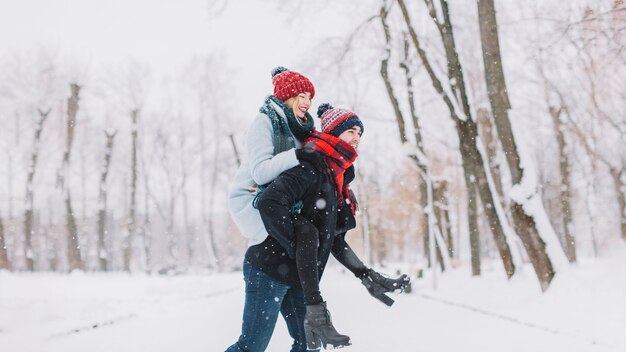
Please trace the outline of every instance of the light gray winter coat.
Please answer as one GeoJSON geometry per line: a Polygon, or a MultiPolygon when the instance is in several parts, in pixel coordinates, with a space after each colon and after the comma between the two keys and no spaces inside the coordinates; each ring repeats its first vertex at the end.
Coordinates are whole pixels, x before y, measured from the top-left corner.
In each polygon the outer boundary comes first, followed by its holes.
{"type": "MultiPolygon", "coordinates": [[[[273,142],[273,129],[269,116],[260,113],[255,119],[247,133],[246,142],[246,152],[244,160],[239,168],[231,185],[229,196],[229,210],[242,235],[249,240],[249,246],[255,245],[264,241],[268,235],[258,210],[252,206],[252,202],[256,194],[256,186],[266,184],[272,181],[283,172],[300,164],[293,148],[273,156],[274,147],[273,142]]],[[[281,107],[271,101],[272,107],[287,124],[287,118],[281,107]]],[[[301,142],[294,137],[296,148],[301,148],[301,142]]]]}

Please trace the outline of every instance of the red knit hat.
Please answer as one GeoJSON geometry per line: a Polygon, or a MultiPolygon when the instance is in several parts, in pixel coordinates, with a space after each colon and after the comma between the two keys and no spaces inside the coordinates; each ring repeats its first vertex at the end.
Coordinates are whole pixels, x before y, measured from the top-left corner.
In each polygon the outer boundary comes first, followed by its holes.
{"type": "Polygon", "coordinates": [[[311,98],[313,98],[315,94],[315,90],[313,85],[309,79],[297,72],[288,70],[287,68],[280,66],[272,70],[272,82],[274,86],[274,96],[283,101],[285,101],[292,97],[298,96],[301,93],[307,92],[311,93],[311,98]]]}
{"type": "Polygon", "coordinates": [[[319,118],[321,118],[321,126],[323,132],[339,137],[343,132],[355,126],[359,126],[361,129],[361,133],[363,133],[364,129],[363,123],[357,115],[353,112],[345,109],[335,108],[329,103],[319,105],[317,113],[319,118]]]}

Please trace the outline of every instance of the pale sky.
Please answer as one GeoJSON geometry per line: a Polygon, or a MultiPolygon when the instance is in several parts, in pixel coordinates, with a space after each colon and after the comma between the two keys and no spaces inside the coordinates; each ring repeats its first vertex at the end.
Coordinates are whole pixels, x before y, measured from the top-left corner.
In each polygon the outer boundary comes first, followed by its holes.
{"type": "Polygon", "coordinates": [[[278,1],[230,0],[224,10],[216,16],[210,5],[225,3],[224,1],[198,0],[22,0],[18,1],[0,0],[0,57],[15,51],[33,51],[42,47],[48,50],[57,51],[61,60],[92,67],[117,63],[132,59],[147,63],[158,74],[173,73],[193,56],[217,52],[224,55],[237,73],[241,93],[259,97],[259,103],[271,88],[270,70],[279,65],[296,70],[309,49],[324,37],[347,29],[346,20],[349,14],[337,11],[335,7],[347,1],[327,2],[334,7],[313,4],[301,5],[296,2],[282,2],[290,6],[289,13],[279,10],[278,1]]]}

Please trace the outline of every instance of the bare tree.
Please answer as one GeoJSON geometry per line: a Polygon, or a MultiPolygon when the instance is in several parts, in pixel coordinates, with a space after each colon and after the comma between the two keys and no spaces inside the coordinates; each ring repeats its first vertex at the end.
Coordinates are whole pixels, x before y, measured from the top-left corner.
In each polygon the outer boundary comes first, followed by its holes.
{"type": "Polygon", "coordinates": [[[130,184],[125,184],[124,202],[126,230],[122,241],[123,251],[123,267],[124,271],[130,271],[134,259],[138,252],[134,251],[141,246],[140,240],[143,239],[143,246],[147,243],[146,239],[137,237],[138,228],[137,223],[137,203],[139,168],[137,156],[141,147],[141,137],[139,133],[141,129],[141,118],[148,95],[148,84],[150,76],[150,71],[145,64],[132,61],[113,69],[109,69],[107,73],[110,80],[105,82],[107,86],[106,92],[113,98],[122,115],[128,117],[131,138],[130,149],[126,155],[130,156],[129,165],[130,184]]]}
{"type": "MultiPolygon", "coordinates": [[[[561,207],[563,226],[563,242],[566,255],[568,259],[571,263],[576,262],[576,243],[573,234],[573,218],[570,200],[570,163],[566,145],[565,128],[562,115],[566,106],[562,105],[559,107],[549,106],[549,112],[552,118],[553,128],[557,142],[559,159],[560,180],[559,195],[559,199],[561,207]]],[[[563,99],[560,104],[564,104],[563,99]]]]}
{"type": "Polygon", "coordinates": [[[98,240],[97,249],[99,265],[100,270],[105,271],[109,269],[108,263],[110,259],[107,225],[108,212],[107,205],[107,198],[108,192],[107,179],[109,174],[114,140],[117,131],[111,132],[105,131],[106,143],[105,145],[104,158],[101,169],[99,189],[99,196],[98,200],[99,204],[98,209],[98,240]]]}
{"type": "Polygon", "coordinates": [[[7,250],[6,242],[2,216],[0,216],[0,269],[10,270],[11,268],[11,264],[8,257],[7,250]]]}
{"type": "Polygon", "coordinates": [[[454,44],[454,38],[451,31],[452,27],[447,14],[447,3],[444,12],[445,23],[441,23],[436,15],[434,6],[431,1],[426,1],[432,18],[440,32],[445,49],[448,62],[448,81],[452,90],[455,101],[462,106],[461,116],[457,110],[456,105],[444,88],[441,81],[437,76],[426,54],[414,29],[404,0],[397,0],[408,30],[412,42],[436,92],[440,95],[450,112],[452,118],[456,125],[460,146],[460,152],[462,159],[465,179],[467,184],[468,191],[477,190],[483,205],[503,264],[508,277],[512,276],[515,272],[514,258],[507,240],[510,236],[505,235],[506,219],[497,209],[499,204],[497,198],[489,185],[490,175],[487,175],[477,141],[479,140],[477,127],[472,118],[467,99],[461,67],[454,44]]]}
{"type": "MultiPolygon", "coordinates": [[[[421,191],[426,191],[421,198],[422,208],[426,216],[428,225],[425,227],[428,231],[425,235],[429,244],[424,246],[429,260],[429,265],[433,265],[433,256],[435,250],[439,251],[437,256],[440,260],[443,269],[445,269],[443,259],[440,252],[440,248],[445,244],[436,242],[435,227],[437,223],[435,215],[433,211],[432,180],[428,167],[428,160],[422,149],[422,141],[412,93],[411,79],[405,59],[404,63],[407,82],[407,88],[409,92],[409,104],[411,111],[413,130],[415,131],[416,145],[410,148],[416,150],[408,156],[415,162],[423,181],[425,187],[420,187],[421,191]]],[[[394,111],[399,132],[400,141],[402,145],[410,145],[407,137],[406,128],[406,121],[395,93],[389,75],[389,61],[391,54],[391,38],[389,28],[387,21],[388,11],[384,2],[380,10],[380,18],[385,38],[386,48],[386,55],[381,61],[380,73],[385,85],[386,90],[394,111]]],[[[405,57],[406,59],[408,49],[405,45],[405,57]]]]}
{"type": "Polygon", "coordinates": [[[223,75],[215,72],[222,70],[217,68],[219,63],[218,57],[211,56],[190,62],[186,73],[192,83],[192,87],[199,114],[198,124],[200,143],[200,185],[201,201],[200,208],[202,223],[202,227],[206,232],[204,243],[210,257],[209,265],[218,269],[222,268],[221,261],[221,255],[218,248],[215,210],[219,192],[219,176],[223,173],[224,163],[222,159],[224,154],[220,150],[224,140],[224,135],[228,134],[228,136],[238,165],[240,161],[239,153],[232,133],[227,133],[221,121],[223,98],[223,90],[218,88],[223,85],[223,75]],[[208,135],[208,129],[213,135],[208,135]]]}
{"type": "Polygon", "coordinates": [[[135,108],[130,112],[131,122],[131,134],[132,138],[131,151],[131,173],[130,196],[130,200],[129,211],[127,221],[127,229],[128,233],[124,242],[124,270],[129,272],[133,255],[133,247],[136,230],[136,208],[138,167],[137,160],[138,132],[138,119],[140,111],[139,108],[135,108]]]}
{"type": "Polygon", "coordinates": [[[70,271],[77,269],[84,270],[84,264],[81,256],[78,230],[72,205],[69,178],[71,153],[76,123],[76,118],[79,106],[79,98],[80,86],[74,83],[70,84],[71,91],[71,95],[67,103],[67,129],[66,144],[64,152],[62,166],[59,172],[59,180],[65,204],[66,215],[68,262],[70,271]]]}
{"type": "Polygon", "coordinates": [[[33,218],[34,198],[34,178],[37,168],[37,164],[39,156],[39,148],[43,126],[51,110],[50,108],[46,111],[38,110],[39,114],[39,119],[35,125],[35,131],[33,141],[33,146],[31,151],[30,164],[28,168],[26,188],[26,192],[24,222],[24,236],[25,240],[24,247],[24,255],[26,262],[26,269],[30,271],[34,271],[34,252],[32,242],[32,236],[34,233],[33,227],[34,216],[33,218]]]}
{"type": "Polygon", "coordinates": [[[434,210],[438,220],[443,237],[444,237],[448,256],[453,259],[455,255],[455,248],[456,248],[452,234],[452,228],[450,220],[448,203],[447,184],[446,180],[438,180],[435,184],[433,191],[434,204],[434,210]]]}
{"type": "MultiPolygon", "coordinates": [[[[521,238],[532,263],[543,290],[547,289],[555,273],[553,266],[554,261],[560,261],[559,251],[552,251],[551,258],[546,251],[546,241],[550,244],[556,238],[552,226],[547,219],[547,215],[541,202],[537,185],[532,189],[522,189],[524,170],[521,166],[520,148],[515,139],[508,115],[510,104],[507,93],[500,53],[497,25],[493,0],[479,0],[478,4],[479,20],[485,71],[485,78],[487,83],[489,99],[500,139],[507,161],[513,184],[517,186],[522,193],[512,198],[511,211],[517,233],[521,238]]],[[[525,163],[530,163],[529,156],[524,156],[525,163]]]]}

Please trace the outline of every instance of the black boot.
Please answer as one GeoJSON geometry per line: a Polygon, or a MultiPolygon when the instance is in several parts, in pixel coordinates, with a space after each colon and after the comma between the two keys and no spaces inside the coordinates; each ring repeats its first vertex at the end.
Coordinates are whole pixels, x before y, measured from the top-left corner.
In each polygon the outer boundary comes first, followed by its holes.
{"type": "Polygon", "coordinates": [[[351,345],[350,338],[337,332],[332,323],[330,314],[326,307],[326,302],[322,302],[319,304],[306,306],[306,313],[304,325],[307,343],[307,349],[320,349],[320,339],[325,349],[332,349],[345,347],[351,345]]]}

